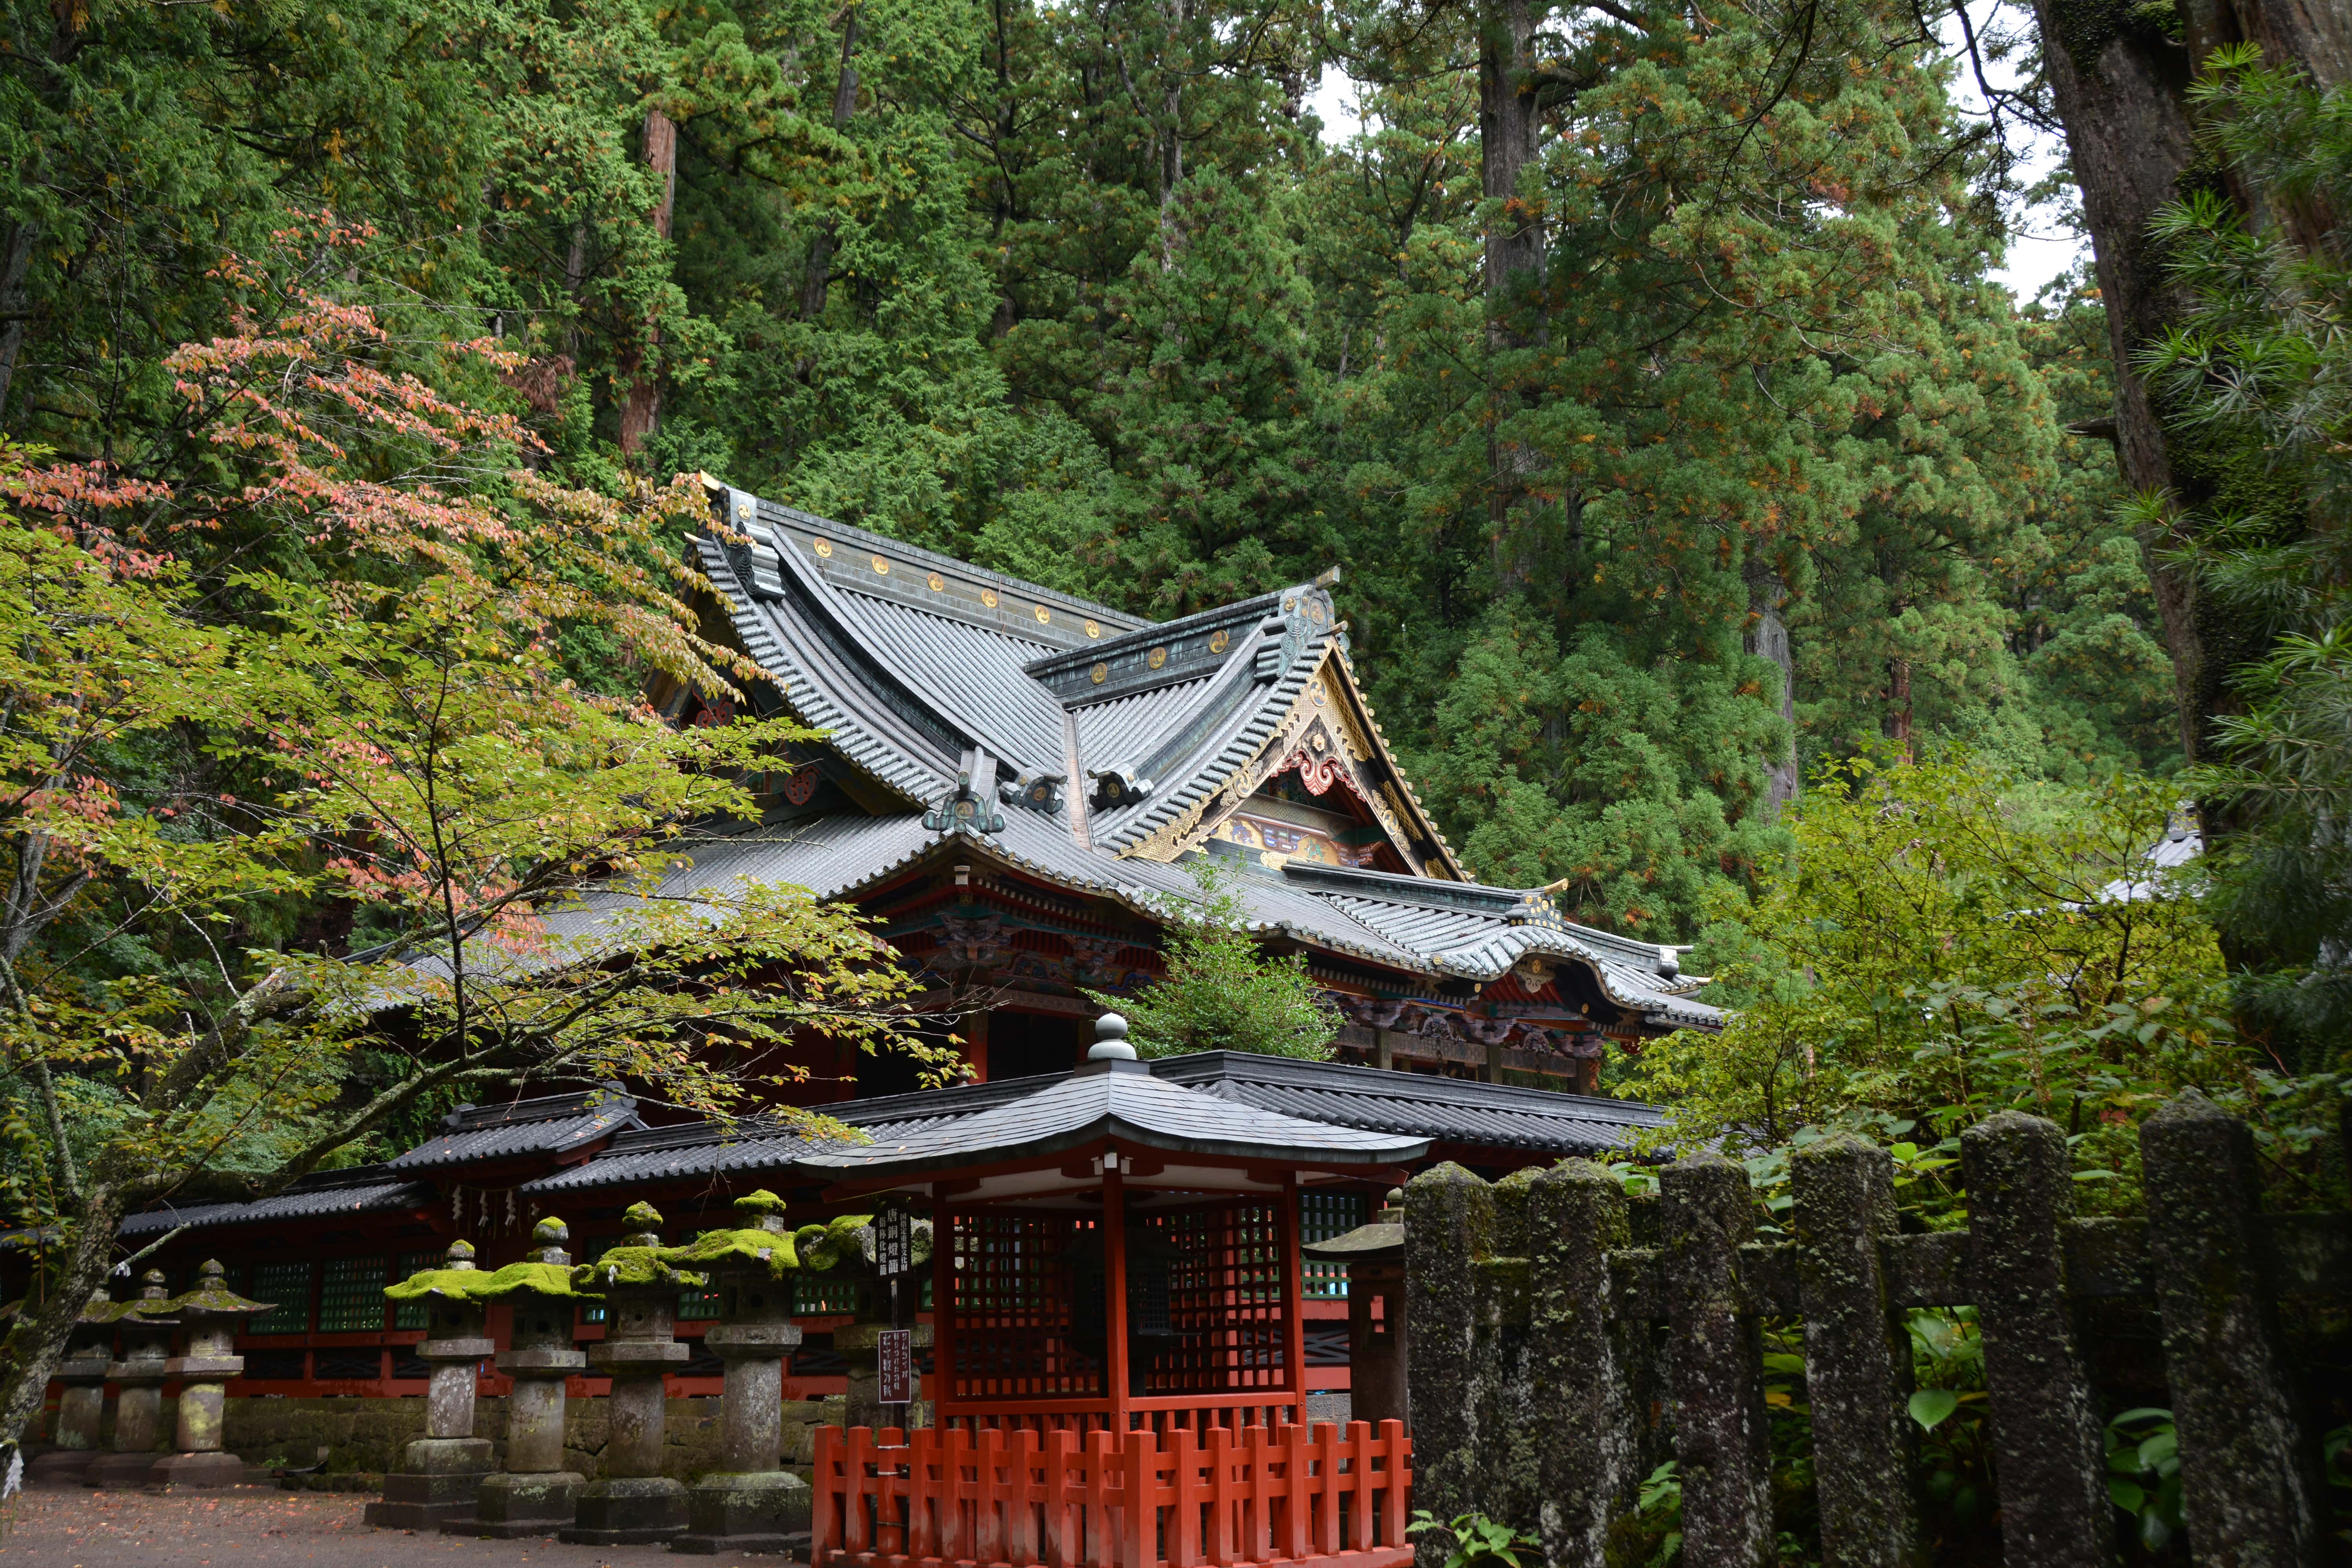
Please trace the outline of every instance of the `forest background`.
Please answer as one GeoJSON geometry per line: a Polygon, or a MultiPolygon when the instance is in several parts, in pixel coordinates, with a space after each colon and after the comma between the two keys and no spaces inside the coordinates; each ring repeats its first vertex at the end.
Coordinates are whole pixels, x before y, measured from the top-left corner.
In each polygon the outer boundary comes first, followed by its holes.
{"type": "MultiPolygon", "coordinates": [[[[1522,887],[1564,879],[1573,918],[1662,940],[1688,940],[1709,898],[1786,851],[1776,807],[1821,759],[1957,740],[2021,779],[2063,782],[2180,765],[2172,673],[2107,439],[2069,430],[2114,401],[2101,305],[2079,274],[2021,303],[1987,281],[2023,198],[2000,123],[1957,104],[1951,18],[1895,0],[1544,7],[1284,0],[742,0],[739,2],[383,0],[163,6],[14,5],[0,73],[0,429],[129,479],[202,488],[221,463],[165,361],[179,344],[254,329],[222,258],[288,253],[307,213],[369,236],[308,268],[307,286],[382,317],[381,362],[520,415],[548,478],[595,490],[698,468],[790,503],[1140,611],[1173,615],[1342,567],[1358,666],[1424,793],[1484,879],[1522,887]],[[1344,68],[1364,85],[1361,131],[1335,142],[1308,105],[1321,74],[1344,68]],[[441,346],[481,337],[519,360],[493,379],[441,346]]],[[[2026,17],[1978,15],[1969,36],[2043,93],[2026,17]]]]}

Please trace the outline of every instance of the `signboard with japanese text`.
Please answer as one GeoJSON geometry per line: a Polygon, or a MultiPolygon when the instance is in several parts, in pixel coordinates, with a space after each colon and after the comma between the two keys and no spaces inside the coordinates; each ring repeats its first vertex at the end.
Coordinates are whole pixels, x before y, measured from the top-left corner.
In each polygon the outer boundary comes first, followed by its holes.
{"type": "Polygon", "coordinates": [[[881,1331],[877,1342],[877,1403],[887,1405],[909,1404],[914,1398],[914,1370],[911,1331],[900,1329],[881,1331]]]}

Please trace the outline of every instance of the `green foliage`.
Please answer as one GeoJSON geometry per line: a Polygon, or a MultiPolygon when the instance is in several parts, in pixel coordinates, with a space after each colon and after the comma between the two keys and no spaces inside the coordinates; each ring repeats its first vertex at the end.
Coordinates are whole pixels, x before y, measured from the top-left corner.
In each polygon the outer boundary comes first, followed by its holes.
{"type": "Polygon", "coordinates": [[[1416,1510],[1405,1531],[1407,1535],[1442,1531],[1451,1537],[1452,1545],[1444,1568],[1484,1568],[1487,1564],[1499,1563],[1507,1568],[1523,1568],[1522,1554],[1532,1557],[1541,1550],[1538,1538],[1517,1531],[1507,1524],[1473,1511],[1442,1523],[1426,1510],[1416,1510]]]}
{"type": "Polygon", "coordinates": [[[1223,1049],[1326,1061],[1332,1054],[1340,1019],[1299,953],[1268,956],[1262,952],[1232,879],[1238,874],[1215,857],[1203,855],[1188,863],[1197,894],[1163,900],[1160,911],[1166,924],[1165,977],[1131,998],[1087,992],[1098,1005],[1121,1011],[1129,1022],[1129,1038],[1142,1057],[1223,1049]]]}
{"type": "Polygon", "coordinates": [[[2115,1505],[2132,1519],[2138,1540],[2150,1552],[2159,1551],[2185,1530],[2177,1436],[2169,1409],[2137,1408],[2120,1413],[2104,1427],[2107,1468],[2106,1489],[2115,1505]]]}
{"type": "Polygon", "coordinates": [[[1672,1102],[1672,1138],[1724,1137],[1734,1145],[1770,1150],[1808,1126],[1858,1125],[1890,1141],[1921,1128],[1934,1134],[1927,1150],[1911,1143],[1910,1173],[1933,1178],[1948,1138],[1992,1110],[2016,1106],[2066,1125],[2093,1201],[2122,1201],[2137,1173],[2133,1123],[2183,1084],[2236,1085],[2242,1075],[2213,1012],[2221,979],[2219,953],[2188,882],[2150,864],[2173,819],[2177,796],[2164,782],[2128,774],[2087,786],[2032,784],[1956,751],[1884,769],[1864,761],[1822,770],[1792,815],[1794,855],[1765,877],[1755,898],[1725,897],[1694,964],[1715,964],[1715,991],[1741,1008],[1719,1037],[1680,1034],[1644,1051],[1634,1082],[1644,1095],[1672,1102]]]}

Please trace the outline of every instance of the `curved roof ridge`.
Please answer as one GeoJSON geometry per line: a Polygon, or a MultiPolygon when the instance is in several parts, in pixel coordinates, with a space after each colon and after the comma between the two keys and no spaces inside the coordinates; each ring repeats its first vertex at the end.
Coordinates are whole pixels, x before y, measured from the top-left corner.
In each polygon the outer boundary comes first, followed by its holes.
{"type": "Polygon", "coordinates": [[[957,754],[971,742],[852,643],[832,588],[808,574],[788,552],[771,552],[784,592],[780,598],[756,598],[736,571],[730,548],[705,538],[700,542],[707,572],[730,600],[730,616],[748,652],[769,674],[782,697],[806,724],[829,731],[828,745],[855,766],[916,803],[927,802],[954,781],[957,754]],[[794,619],[805,635],[778,635],[794,619]]]}

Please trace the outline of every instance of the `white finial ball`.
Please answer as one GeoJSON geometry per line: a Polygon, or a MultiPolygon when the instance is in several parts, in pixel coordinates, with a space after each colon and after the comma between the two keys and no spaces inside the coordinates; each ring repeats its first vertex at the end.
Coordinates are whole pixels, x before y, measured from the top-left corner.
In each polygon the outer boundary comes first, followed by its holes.
{"type": "Polygon", "coordinates": [[[1129,1026],[1123,1016],[1112,1011],[1100,1016],[1096,1024],[1097,1041],[1087,1052],[1088,1060],[1137,1059],[1137,1051],[1125,1040],[1129,1026]]]}

